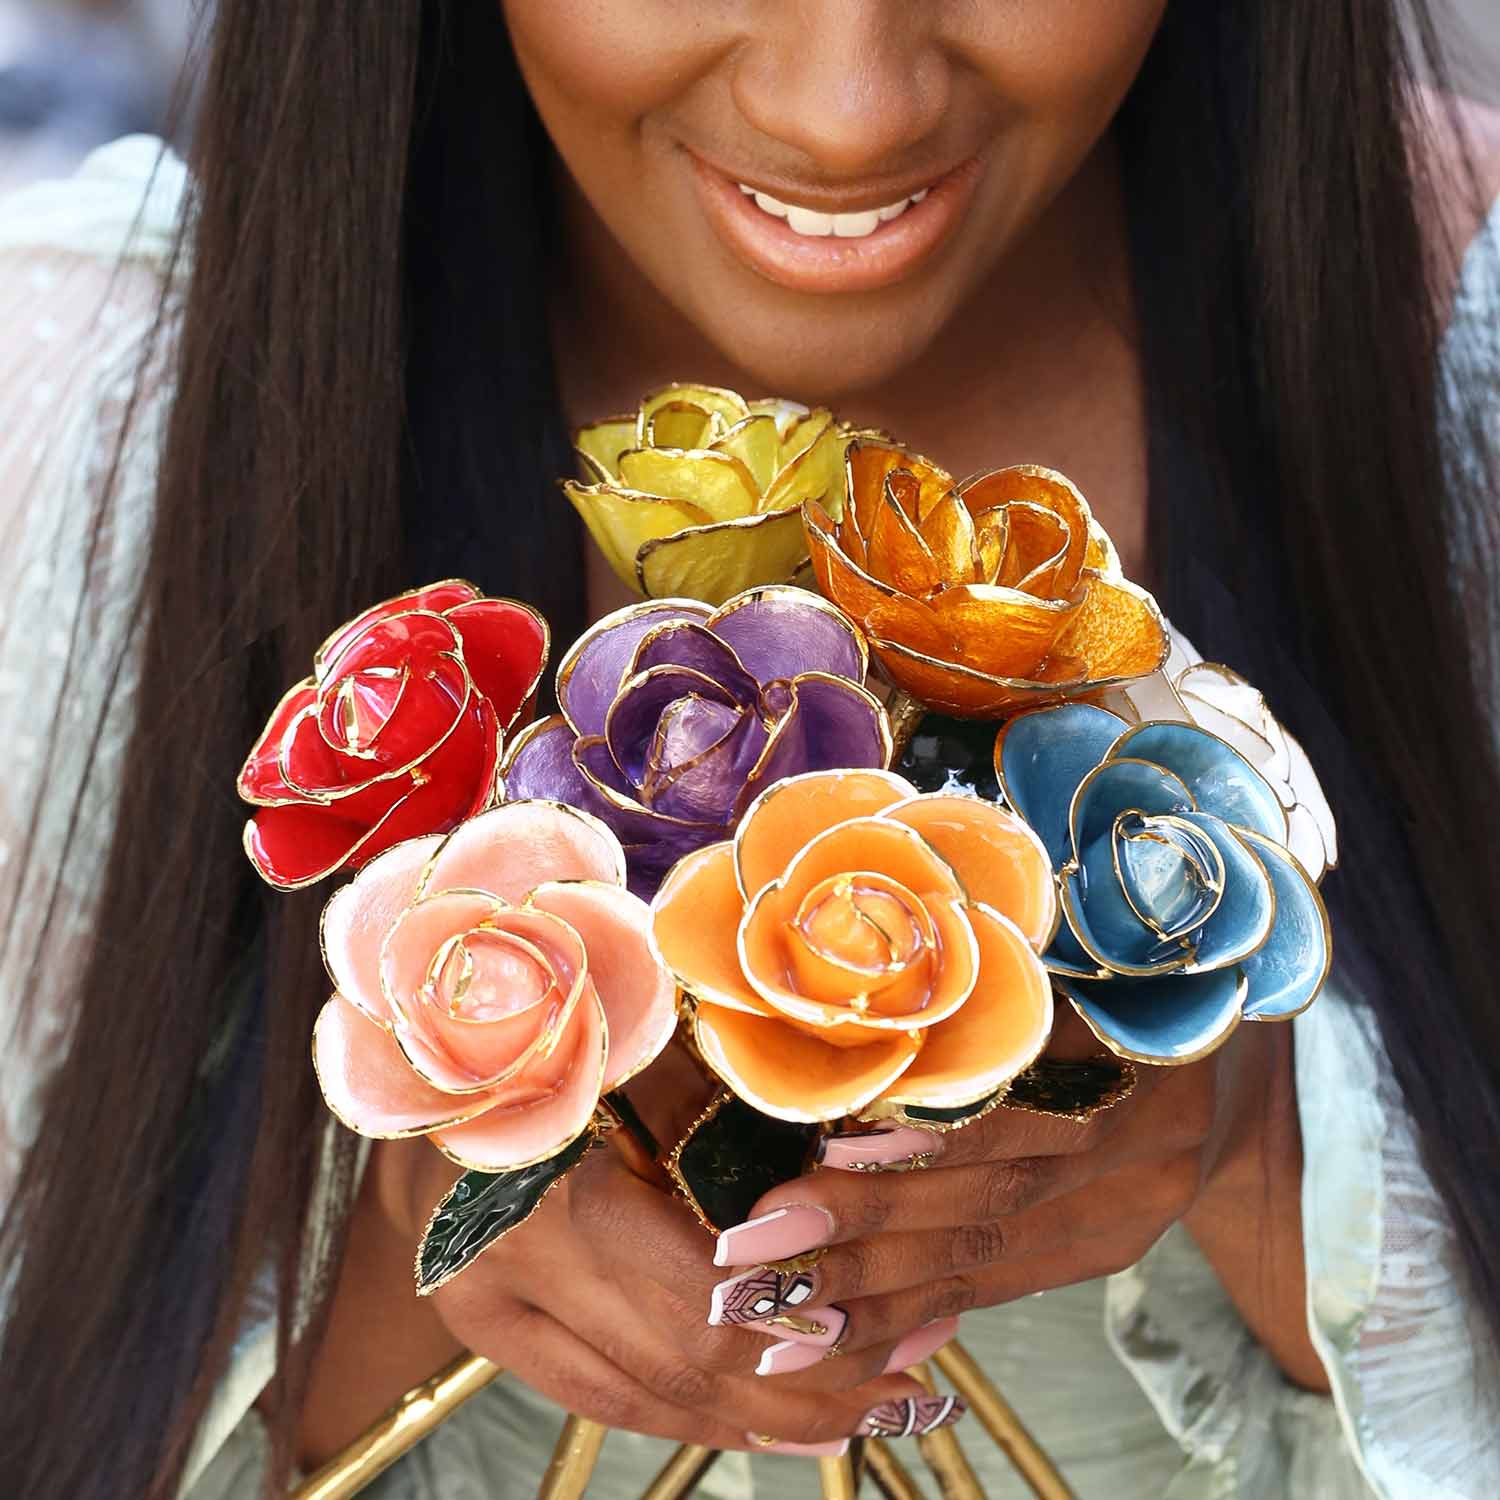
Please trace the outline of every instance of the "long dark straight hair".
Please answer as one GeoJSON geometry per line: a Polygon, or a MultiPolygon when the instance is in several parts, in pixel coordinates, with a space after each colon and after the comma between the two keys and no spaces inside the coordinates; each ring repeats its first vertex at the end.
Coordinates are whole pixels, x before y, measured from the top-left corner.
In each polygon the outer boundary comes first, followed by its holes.
{"type": "MultiPolygon", "coordinates": [[[[258,1268],[274,1256],[280,1308],[278,1377],[266,1409],[276,1447],[272,1491],[284,1483],[340,1237],[308,1234],[314,1184],[337,1225],[351,1203],[351,1139],[326,1132],[305,1049],[323,987],[312,936],[319,896],[265,897],[241,857],[233,771],[272,704],[331,623],[402,586],[451,571],[539,603],[566,641],[583,605],[578,536],[551,483],[567,466],[544,320],[549,154],[509,51],[500,8],[447,0],[326,0],[320,5],[220,0],[197,140],[190,282],[157,333],[173,342],[178,390],[162,460],[154,537],[136,614],[143,667],[101,910],[109,915],[75,997],[76,1029],[0,1238],[10,1297],[0,1348],[0,1437],[0,1492],[41,1500],[171,1495],[258,1268]]],[[[1500,1329],[1500,1176],[1476,1159],[1500,1138],[1500,1010],[1492,1003],[1485,937],[1500,900],[1500,792],[1449,561],[1434,371],[1437,334],[1409,151],[1412,80],[1391,6],[1377,0],[1173,5],[1119,123],[1150,394],[1153,546],[1167,606],[1203,647],[1269,681],[1320,764],[1332,769],[1346,829],[1340,938],[1356,957],[1491,1328],[1500,1329]]]]}

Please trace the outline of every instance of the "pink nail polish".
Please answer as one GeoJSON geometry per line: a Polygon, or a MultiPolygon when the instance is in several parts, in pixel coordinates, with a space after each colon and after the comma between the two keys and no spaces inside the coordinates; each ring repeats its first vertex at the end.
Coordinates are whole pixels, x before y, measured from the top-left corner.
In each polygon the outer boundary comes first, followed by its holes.
{"type": "Polygon", "coordinates": [[[808,1205],[796,1205],[776,1210],[725,1230],[718,1236],[713,1263],[719,1267],[738,1266],[788,1259],[824,1245],[832,1238],[835,1226],[832,1216],[824,1209],[808,1205]]]}
{"type": "Polygon", "coordinates": [[[756,1376],[768,1376],[793,1373],[810,1368],[827,1357],[827,1351],[821,1347],[792,1341],[785,1341],[769,1345],[762,1354],[755,1371],[756,1376]]]}
{"type": "Polygon", "coordinates": [[[803,1308],[794,1313],[783,1313],[767,1319],[745,1325],[750,1330],[818,1349],[827,1352],[842,1342],[848,1323],[848,1314],[840,1307],[831,1304],[815,1308],[803,1308]]]}
{"type": "Polygon", "coordinates": [[[927,1165],[942,1150],[942,1137],[934,1132],[903,1126],[891,1129],[829,1137],[821,1143],[819,1159],[822,1165],[839,1170],[871,1172],[909,1170],[914,1167],[927,1165]]]}
{"type": "Polygon", "coordinates": [[[747,1440],[756,1450],[770,1453],[811,1457],[840,1457],[849,1450],[849,1439],[819,1444],[803,1444],[777,1441],[756,1433],[746,1433],[747,1440]]]}
{"type": "Polygon", "coordinates": [[[955,1316],[934,1321],[906,1335],[896,1346],[889,1357],[883,1373],[890,1374],[905,1370],[927,1359],[956,1335],[960,1320],[955,1316]]]}
{"type": "Polygon", "coordinates": [[[708,1323],[712,1326],[730,1326],[759,1321],[777,1314],[794,1312],[812,1299],[816,1289],[815,1279],[810,1272],[787,1273],[772,1266],[762,1266],[720,1282],[712,1290],[708,1323]]]}

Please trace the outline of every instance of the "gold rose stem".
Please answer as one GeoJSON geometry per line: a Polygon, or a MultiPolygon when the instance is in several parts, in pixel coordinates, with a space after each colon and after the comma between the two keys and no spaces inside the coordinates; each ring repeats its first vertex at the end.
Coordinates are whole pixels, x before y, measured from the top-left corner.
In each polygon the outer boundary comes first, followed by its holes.
{"type": "Polygon", "coordinates": [[[885,703],[890,724],[893,743],[892,764],[896,763],[905,751],[927,711],[924,705],[903,689],[893,687],[885,703]]]}
{"type": "Polygon", "coordinates": [[[920,1488],[885,1441],[871,1438],[866,1444],[865,1453],[868,1470],[885,1500],[926,1500],[920,1488]]]}
{"type": "MultiPolygon", "coordinates": [[[[986,1500],[983,1489],[967,1460],[951,1427],[941,1429],[917,1437],[918,1449],[924,1461],[937,1479],[943,1500],[986,1500]]],[[[935,1395],[937,1389],[930,1365],[923,1363],[906,1372],[935,1395]]]]}
{"type": "Polygon", "coordinates": [[[856,1500],[857,1489],[852,1457],[847,1453],[839,1457],[826,1457],[818,1459],[822,1500],[856,1500]]]}
{"type": "Polygon", "coordinates": [[[502,1372],[498,1366],[480,1356],[466,1355],[453,1362],[421,1385],[412,1389],[358,1439],[299,1485],[292,1493],[292,1500],[350,1500],[439,1425],[461,1404],[493,1381],[502,1372]]]}
{"type": "Polygon", "coordinates": [[[585,1418],[570,1414],[566,1419],[551,1460],[538,1492],[537,1500],[581,1500],[595,1469],[608,1428],[585,1418]]]}
{"type": "Polygon", "coordinates": [[[720,1456],[720,1451],[698,1445],[680,1445],[642,1495],[641,1500],[682,1500],[689,1495],[720,1456]]]}
{"type": "Polygon", "coordinates": [[[1039,1500],[1076,1500],[1074,1493],[1019,1419],[1014,1411],[972,1357],[956,1340],[937,1351],[934,1361],[994,1441],[1002,1450],[1039,1500]]]}

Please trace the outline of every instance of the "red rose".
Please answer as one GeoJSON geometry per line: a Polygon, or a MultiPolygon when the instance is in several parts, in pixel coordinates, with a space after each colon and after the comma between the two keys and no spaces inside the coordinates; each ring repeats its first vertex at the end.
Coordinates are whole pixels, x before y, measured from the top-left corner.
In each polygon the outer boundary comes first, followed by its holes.
{"type": "Polygon", "coordinates": [[[314,673],[284,696],[239,773],[238,795],[259,808],[245,828],[244,848],[261,875],[280,890],[306,886],[345,866],[357,867],[403,839],[450,830],[494,799],[501,738],[529,710],[549,653],[549,634],[545,619],[517,601],[485,599],[473,585],[450,579],[406,594],[361,614],[329,637],[314,657],[314,673]]]}

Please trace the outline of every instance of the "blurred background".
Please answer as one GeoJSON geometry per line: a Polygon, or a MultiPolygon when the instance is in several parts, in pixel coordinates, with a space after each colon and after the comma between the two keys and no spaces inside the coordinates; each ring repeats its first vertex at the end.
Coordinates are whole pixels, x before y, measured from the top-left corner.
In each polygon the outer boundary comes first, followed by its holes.
{"type": "MultiPolygon", "coordinates": [[[[191,128],[191,99],[175,113],[170,109],[196,18],[213,0],[0,0],[0,192],[25,180],[67,172],[91,147],[132,131],[172,132],[175,144],[183,148],[191,128]]],[[[1500,107],[1500,0],[1435,0],[1447,40],[1455,82],[1463,92],[1500,107]]],[[[1317,0],[1278,0],[1282,3],[1321,3],[1317,0]]]]}

